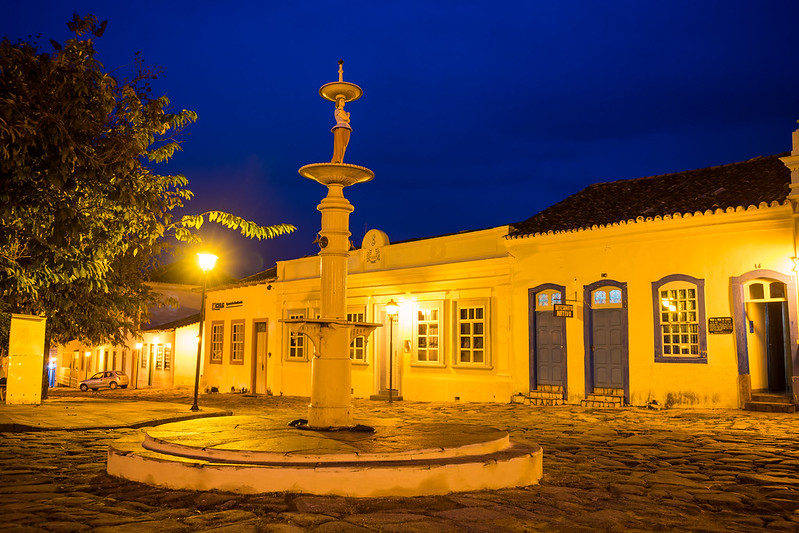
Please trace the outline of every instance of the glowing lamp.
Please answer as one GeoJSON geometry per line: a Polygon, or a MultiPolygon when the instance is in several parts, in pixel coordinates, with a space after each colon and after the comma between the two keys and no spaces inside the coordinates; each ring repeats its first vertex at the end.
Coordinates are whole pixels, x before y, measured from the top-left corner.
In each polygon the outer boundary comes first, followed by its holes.
{"type": "Polygon", "coordinates": [[[393,317],[397,315],[399,311],[399,305],[392,299],[385,305],[385,309],[388,315],[393,317]]]}
{"type": "Polygon", "coordinates": [[[201,253],[197,253],[198,260],[200,267],[203,272],[207,272],[213,268],[218,258],[215,254],[201,253]]]}

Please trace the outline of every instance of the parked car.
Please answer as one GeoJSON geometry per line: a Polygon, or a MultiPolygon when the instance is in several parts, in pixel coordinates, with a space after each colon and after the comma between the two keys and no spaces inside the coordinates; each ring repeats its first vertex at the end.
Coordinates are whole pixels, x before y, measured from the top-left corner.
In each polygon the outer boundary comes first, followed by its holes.
{"type": "Polygon", "coordinates": [[[98,372],[87,379],[80,382],[80,390],[85,392],[89,389],[96,391],[101,388],[106,388],[115,389],[118,387],[127,388],[129,381],[128,377],[123,371],[115,370],[113,371],[106,371],[98,372]]]}

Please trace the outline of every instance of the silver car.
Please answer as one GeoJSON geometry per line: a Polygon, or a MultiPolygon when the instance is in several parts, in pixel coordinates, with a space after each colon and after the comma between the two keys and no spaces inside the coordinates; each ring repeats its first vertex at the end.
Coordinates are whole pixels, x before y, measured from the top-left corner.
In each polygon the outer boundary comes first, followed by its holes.
{"type": "Polygon", "coordinates": [[[116,370],[112,371],[106,371],[98,372],[87,379],[80,382],[80,390],[85,392],[89,389],[96,391],[101,388],[115,389],[118,387],[127,388],[129,382],[129,378],[123,371],[116,370]]]}

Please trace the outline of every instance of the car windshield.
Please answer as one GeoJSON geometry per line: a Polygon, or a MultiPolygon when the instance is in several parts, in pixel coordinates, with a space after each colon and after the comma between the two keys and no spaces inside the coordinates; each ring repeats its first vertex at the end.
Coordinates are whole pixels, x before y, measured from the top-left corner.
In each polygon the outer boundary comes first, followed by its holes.
{"type": "Polygon", "coordinates": [[[119,376],[125,376],[126,374],[124,372],[120,371],[115,371],[115,373],[119,376]]]}
{"type": "Polygon", "coordinates": [[[103,377],[103,372],[99,372],[93,375],[92,375],[90,379],[99,379],[103,377]]]}

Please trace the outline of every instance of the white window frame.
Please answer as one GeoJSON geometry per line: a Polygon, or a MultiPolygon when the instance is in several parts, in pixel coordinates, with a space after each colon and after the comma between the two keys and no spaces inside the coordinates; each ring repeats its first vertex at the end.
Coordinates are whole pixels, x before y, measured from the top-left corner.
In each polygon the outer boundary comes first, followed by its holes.
{"type": "Polygon", "coordinates": [[[453,321],[455,342],[453,352],[453,363],[455,367],[484,369],[492,367],[490,346],[491,342],[491,324],[490,301],[489,297],[479,299],[459,300],[456,304],[455,315],[453,321]],[[469,331],[465,336],[462,332],[463,325],[470,324],[469,331]],[[473,360],[478,351],[482,354],[482,361],[473,360]],[[464,353],[470,354],[469,360],[463,362],[462,357],[464,353]],[[461,314],[465,309],[469,315],[465,318],[461,318],[461,314]],[[473,346],[479,338],[482,346],[473,346]],[[469,347],[464,347],[463,342],[468,339],[469,347]],[[476,318],[480,313],[483,318],[476,318]],[[470,314],[468,310],[475,310],[470,314]],[[479,323],[480,327],[476,327],[479,323]]]}
{"type": "MultiPolygon", "coordinates": [[[[350,358],[352,364],[356,364],[363,365],[368,363],[366,350],[367,340],[367,336],[359,336],[352,339],[349,349],[350,358]]],[[[366,307],[350,307],[347,312],[347,320],[354,322],[366,322],[366,307]]]]}
{"type": "Polygon", "coordinates": [[[240,319],[238,320],[231,320],[231,350],[230,363],[239,365],[244,363],[245,331],[245,319],[240,319]],[[236,328],[240,326],[240,330],[238,333],[236,328]]]}
{"type": "Polygon", "coordinates": [[[209,341],[209,362],[213,364],[223,364],[224,336],[224,321],[213,321],[211,324],[209,341]],[[219,331],[219,338],[216,340],[217,327],[221,328],[219,331]]]}
{"type": "MultiPolygon", "coordinates": [[[[308,343],[309,341],[303,333],[293,333],[287,325],[288,330],[286,351],[285,352],[285,360],[290,361],[308,361],[308,343]]],[[[307,315],[307,310],[301,309],[297,309],[287,311],[287,319],[304,319],[307,315]]]]}
{"type": "Polygon", "coordinates": [[[412,365],[416,366],[437,367],[446,367],[445,346],[445,309],[443,301],[428,301],[426,302],[418,302],[414,309],[413,316],[412,365]],[[430,360],[430,341],[434,335],[430,335],[430,325],[437,325],[436,341],[437,359],[430,360]],[[425,320],[419,316],[434,311],[437,316],[435,320],[431,319],[425,320]],[[426,346],[419,346],[423,340],[426,346]]]}
{"type": "Polygon", "coordinates": [[[157,344],[155,354],[155,370],[159,370],[159,371],[163,369],[163,364],[164,348],[163,344],[157,344]]]}

